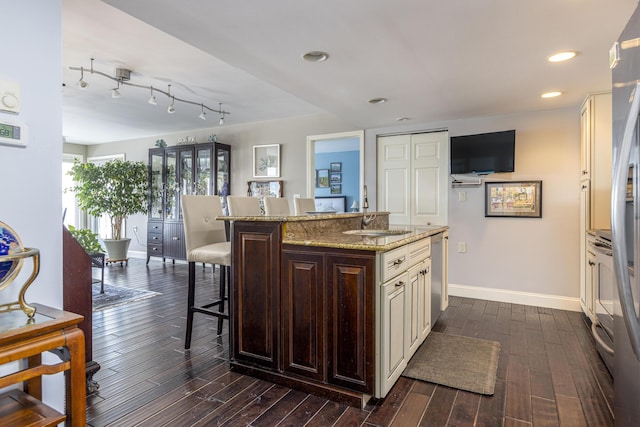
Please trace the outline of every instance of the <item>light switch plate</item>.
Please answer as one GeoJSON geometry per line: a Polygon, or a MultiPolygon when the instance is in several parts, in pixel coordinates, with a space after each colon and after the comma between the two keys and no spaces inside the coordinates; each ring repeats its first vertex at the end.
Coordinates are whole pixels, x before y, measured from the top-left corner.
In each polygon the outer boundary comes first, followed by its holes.
{"type": "Polygon", "coordinates": [[[18,82],[5,80],[0,80],[0,111],[10,113],[19,114],[20,110],[20,86],[18,82]]]}

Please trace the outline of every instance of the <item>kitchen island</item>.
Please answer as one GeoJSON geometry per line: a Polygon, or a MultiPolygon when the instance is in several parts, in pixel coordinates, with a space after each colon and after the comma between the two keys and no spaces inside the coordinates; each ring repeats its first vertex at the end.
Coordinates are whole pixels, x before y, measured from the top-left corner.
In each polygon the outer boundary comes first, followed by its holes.
{"type": "Polygon", "coordinates": [[[232,261],[230,359],[233,370],[361,408],[372,397],[383,398],[400,375],[412,355],[429,333],[432,323],[432,283],[438,297],[435,316],[447,306],[446,268],[447,226],[395,227],[389,232],[388,212],[380,212],[366,217],[375,219],[362,231],[363,214],[358,213],[273,217],[223,217],[231,221],[232,261]],[[437,266],[432,266],[432,238],[438,242],[437,266]]]}

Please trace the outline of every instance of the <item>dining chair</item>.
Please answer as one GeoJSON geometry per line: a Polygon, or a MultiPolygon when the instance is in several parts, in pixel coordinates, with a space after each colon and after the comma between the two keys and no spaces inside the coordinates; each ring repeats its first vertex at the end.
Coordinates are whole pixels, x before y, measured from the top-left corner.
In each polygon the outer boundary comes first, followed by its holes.
{"type": "Polygon", "coordinates": [[[316,210],[315,203],[315,198],[294,198],[294,203],[295,215],[303,215],[308,212],[312,212],[316,210]]]}
{"type": "Polygon", "coordinates": [[[286,198],[276,197],[264,197],[265,216],[290,216],[290,208],[288,200],[286,198]]]}
{"type": "Polygon", "coordinates": [[[230,195],[226,197],[230,216],[262,216],[262,211],[260,207],[260,201],[257,197],[242,196],[238,196],[230,195]]]}
{"type": "Polygon", "coordinates": [[[225,311],[225,302],[228,298],[226,290],[227,285],[230,281],[231,251],[231,243],[227,240],[224,222],[215,218],[223,215],[220,196],[186,195],[181,195],[181,203],[185,235],[186,253],[188,264],[188,307],[185,344],[185,349],[190,349],[194,313],[200,313],[213,316],[218,318],[217,332],[219,336],[222,332],[222,323],[224,319],[229,319],[229,310],[225,311]],[[213,277],[215,281],[215,266],[219,265],[220,280],[218,300],[201,305],[196,305],[195,298],[195,269],[196,263],[213,264],[213,277]],[[217,311],[212,309],[217,306],[217,311]]]}

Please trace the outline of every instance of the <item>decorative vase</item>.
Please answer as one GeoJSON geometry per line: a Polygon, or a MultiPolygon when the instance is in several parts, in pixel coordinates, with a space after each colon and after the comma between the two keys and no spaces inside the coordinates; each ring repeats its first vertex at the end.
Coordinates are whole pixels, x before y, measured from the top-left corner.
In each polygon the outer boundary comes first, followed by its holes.
{"type": "Polygon", "coordinates": [[[127,260],[128,247],[129,247],[131,240],[130,238],[123,238],[118,240],[110,239],[104,239],[103,242],[105,247],[107,251],[107,255],[108,261],[116,261],[127,260]]]}

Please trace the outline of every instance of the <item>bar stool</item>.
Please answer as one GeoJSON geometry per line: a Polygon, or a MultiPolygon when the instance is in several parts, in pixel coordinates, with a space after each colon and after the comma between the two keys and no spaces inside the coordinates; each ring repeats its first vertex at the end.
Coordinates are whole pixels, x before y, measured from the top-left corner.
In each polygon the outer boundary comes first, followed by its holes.
{"type": "Polygon", "coordinates": [[[181,195],[181,202],[185,235],[186,253],[188,264],[188,307],[185,344],[185,349],[190,349],[194,313],[201,313],[218,318],[217,332],[219,336],[222,332],[222,323],[224,319],[229,319],[229,313],[225,311],[226,289],[227,283],[230,279],[229,268],[231,264],[231,243],[227,241],[224,222],[215,218],[223,215],[221,203],[219,196],[181,195]],[[213,275],[215,280],[215,265],[220,265],[220,275],[219,298],[212,302],[202,305],[195,305],[195,267],[197,262],[213,264],[213,275]],[[217,306],[218,311],[211,310],[217,306]]]}
{"type": "Polygon", "coordinates": [[[312,212],[316,210],[315,203],[315,198],[294,198],[295,215],[303,215],[307,212],[312,212]]]}
{"type": "Polygon", "coordinates": [[[262,212],[260,206],[260,200],[255,197],[244,196],[240,196],[228,195],[227,200],[229,211],[229,216],[262,216],[262,212]]]}
{"type": "Polygon", "coordinates": [[[274,197],[264,197],[265,216],[290,216],[290,209],[288,200],[286,198],[274,197]]]}

